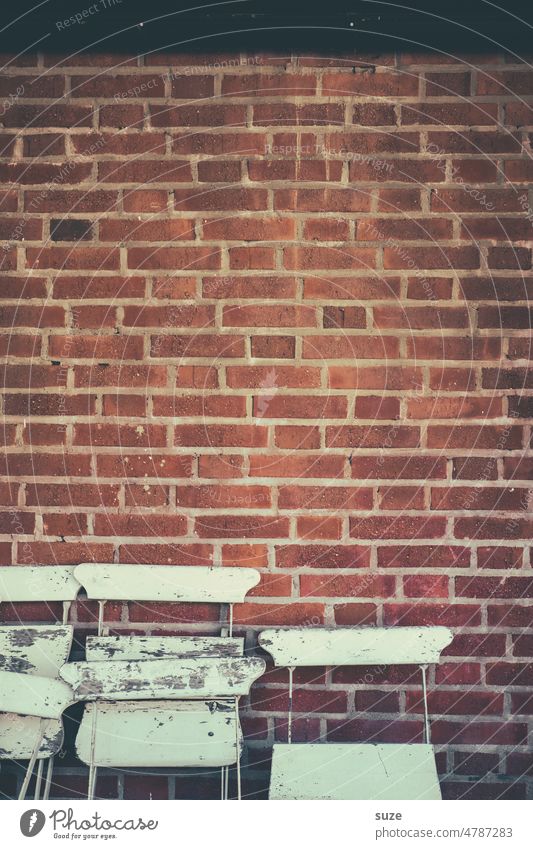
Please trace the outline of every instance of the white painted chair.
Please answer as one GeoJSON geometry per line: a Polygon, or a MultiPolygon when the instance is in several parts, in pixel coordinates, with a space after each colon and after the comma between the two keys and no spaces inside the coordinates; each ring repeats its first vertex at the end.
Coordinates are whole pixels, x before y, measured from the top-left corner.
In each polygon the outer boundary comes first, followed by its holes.
{"type": "Polygon", "coordinates": [[[73,637],[73,627],[67,624],[70,605],[77,596],[80,586],[73,574],[73,567],[23,566],[0,567],[0,602],[63,602],[63,625],[7,625],[0,628],[0,760],[29,760],[18,798],[25,799],[31,777],[37,764],[34,798],[40,798],[43,776],[44,762],[48,761],[43,793],[43,800],[49,797],[54,757],[63,745],[63,733],[62,712],[73,701],[71,689],[59,678],[59,670],[68,659],[73,637]]]}
{"type": "Polygon", "coordinates": [[[239,718],[239,699],[248,693],[251,685],[265,670],[263,659],[243,657],[244,640],[233,637],[233,604],[244,600],[246,593],[258,583],[260,576],[256,570],[242,568],[141,565],[85,564],[76,568],[75,573],[90,598],[99,602],[98,636],[87,639],[86,661],[65,665],[59,674],[72,686],[75,699],[87,703],[76,741],[77,754],[89,767],[88,799],[94,798],[97,767],[182,767],[221,767],[221,798],[228,798],[228,766],[236,764],[238,799],[241,795],[240,767],[242,734],[239,718]],[[111,600],[182,602],[210,602],[229,606],[228,615],[221,616],[221,637],[105,636],[104,604],[111,600]]]}
{"type": "Polygon", "coordinates": [[[268,629],[259,634],[259,645],[273,656],[275,665],[289,669],[288,711],[288,744],[274,744],[269,798],[300,800],[368,800],[441,799],[441,794],[430,735],[426,673],[428,665],[438,663],[441,651],[452,641],[452,634],[446,627],[432,627],[350,628],[268,629]],[[417,664],[421,668],[424,705],[424,742],[413,744],[347,743],[292,744],[292,717],[293,673],[295,667],[362,665],[417,664]]]}

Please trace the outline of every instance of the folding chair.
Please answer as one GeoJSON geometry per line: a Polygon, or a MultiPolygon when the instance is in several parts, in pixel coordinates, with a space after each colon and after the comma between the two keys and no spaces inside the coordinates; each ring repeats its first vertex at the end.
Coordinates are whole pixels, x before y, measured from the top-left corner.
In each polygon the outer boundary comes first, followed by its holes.
{"type": "Polygon", "coordinates": [[[349,800],[377,800],[440,799],[441,795],[430,734],[426,673],[428,665],[438,663],[441,651],[452,641],[452,633],[445,627],[402,627],[380,628],[369,627],[348,629],[317,628],[309,629],[268,629],[259,634],[259,645],[272,655],[276,666],[287,667],[289,674],[288,707],[288,744],[274,744],[269,799],[316,800],[328,799],[349,800]],[[348,743],[292,744],[292,717],[293,673],[295,667],[371,665],[418,664],[421,670],[424,705],[424,743],[415,744],[348,743]]]}
{"type": "Polygon", "coordinates": [[[87,591],[88,597],[99,602],[98,637],[88,637],[85,662],[64,665],[60,675],[74,688],[74,699],[87,702],[76,742],[76,750],[81,760],[89,765],[88,798],[93,799],[98,767],[221,767],[221,796],[226,799],[228,788],[228,767],[236,763],[238,794],[241,798],[240,764],[242,737],[238,711],[239,699],[248,693],[251,685],[264,671],[265,663],[262,659],[243,657],[244,640],[233,638],[233,604],[244,600],[247,591],[257,584],[260,576],[256,570],[242,568],[141,565],[89,565],[77,566],[76,575],[87,591]],[[190,636],[171,637],[105,636],[104,605],[109,600],[207,602],[229,605],[228,622],[220,621],[221,633],[229,636],[208,637],[190,636]]]}
{"type": "Polygon", "coordinates": [[[70,689],[59,678],[59,669],[68,659],[73,638],[73,627],[67,624],[70,605],[77,596],[80,586],[73,574],[72,567],[47,567],[13,566],[0,568],[0,602],[63,602],[63,625],[9,625],[0,627],[0,725],[0,760],[29,760],[18,798],[25,799],[31,777],[37,764],[34,798],[39,799],[42,785],[44,762],[48,760],[43,799],[49,796],[54,757],[63,744],[62,710],[72,701],[70,689]]]}

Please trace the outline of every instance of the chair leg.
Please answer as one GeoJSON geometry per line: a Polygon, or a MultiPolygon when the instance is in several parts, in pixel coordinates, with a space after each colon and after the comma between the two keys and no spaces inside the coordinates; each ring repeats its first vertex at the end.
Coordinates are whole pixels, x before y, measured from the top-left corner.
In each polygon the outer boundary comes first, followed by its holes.
{"type": "Polygon", "coordinates": [[[96,781],[97,769],[94,763],[95,757],[96,728],[97,722],[97,714],[98,708],[95,703],[92,707],[93,709],[91,731],[91,742],[89,764],[88,793],[87,800],[93,800],[95,791],[96,781]]]}
{"type": "Polygon", "coordinates": [[[44,789],[43,796],[43,800],[48,800],[50,795],[51,783],[53,771],[54,760],[54,756],[51,756],[48,761],[47,771],[46,776],[44,789]]]}
{"type": "Polygon", "coordinates": [[[89,800],[94,800],[96,782],[97,774],[97,767],[92,762],[89,767],[88,793],[87,798],[89,800]]]}
{"type": "Polygon", "coordinates": [[[34,799],[39,801],[40,797],[41,787],[43,774],[44,760],[40,759],[38,762],[36,780],[34,794],[34,799]]]}
{"type": "Polygon", "coordinates": [[[18,798],[20,800],[24,800],[27,792],[30,780],[34,770],[37,758],[44,736],[44,732],[46,725],[45,721],[41,720],[39,728],[39,734],[30,759],[28,765],[20,792],[18,798]]]}
{"type": "Polygon", "coordinates": [[[239,719],[239,712],[238,708],[239,702],[239,697],[236,697],[235,702],[235,723],[236,745],[236,760],[237,782],[237,800],[242,800],[241,776],[240,763],[241,758],[240,749],[240,741],[239,730],[240,726],[239,719]]]}

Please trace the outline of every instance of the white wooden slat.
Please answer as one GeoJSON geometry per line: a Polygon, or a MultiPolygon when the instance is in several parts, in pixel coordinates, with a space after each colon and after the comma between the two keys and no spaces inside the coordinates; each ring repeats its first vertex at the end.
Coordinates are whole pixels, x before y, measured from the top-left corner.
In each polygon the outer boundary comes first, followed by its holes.
{"type": "Polygon", "coordinates": [[[21,626],[0,626],[0,670],[41,675],[52,678],[57,678],[60,668],[68,659],[73,638],[73,626],[62,625],[21,626]]]}
{"type": "Polygon", "coordinates": [[[203,656],[220,657],[242,656],[244,651],[244,638],[181,636],[177,637],[141,636],[128,636],[94,637],[88,637],[86,644],[86,657],[87,661],[120,660],[124,661],[152,659],[170,657],[199,657],[203,656]]]}
{"type": "MultiPolygon", "coordinates": [[[[0,713],[0,759],[26,760],[30,759],[40,734],[41,718],[33,716],[23,716],[11,713],[0,713]]],[[[60,751],[64,737],[63,725],[61,720],[48,720],[46,726],[42,743],[38,753],[38,759],[48,758],[60,751]]]]}
{"type": "Polygon", "coordinates": [[[63,601],[74,601],[79,591],[80,585],[73,573],[74,566],[10,566],[8,567],[0,567],[0,602],[63,601]]]}
{"type": "MultiPolygon", "coordinates": [[[[231,702],[132,702],[123,702],[90,704],[86,707],[76,740],[76,748],[79,758],[86,763],[90,763],[90,756],[94,711],[96,706],[95,743],[94,763],[99,767],[213,767],[229,765],[236,763],[235,703],[231,702]]],[[[240,738],[242,748],[242,732],[240,738]]]]}
{"type": "Polygon", "coordinates": [[[437,663],[441,652],[452,640],[453,635],[449,629],[441,626],[407,627],[319,628],[269,629],[260,632],[258,639],[260,646],[272,655],[277,666],[293,667],[300,666],[388,664],[416,664],[437,663]]]}
{"type": "Polygon", "coordinates": [[[375,744],[274,744],[269,799],[277,800],[440,800],[441,796],[433,749],[429,744],[375,744]]]}
{"type": "Polygon", "coordinates": [[[35,675],[0,671],[0,711],[52,719],[59,719],[67,706],[73,702],[72,692],[69,686],[63,681],[35,675]]]}
{"type": "Polygon", "coordinates": [[[123,565],[90,563],[75,567],[75,576],[84,587],[90,599],[111,600],[203,602],[224,603],[242,602],[247,592],[259,582],[260,576],[257,570],[245,568],[219,567],[123,564],[123,565]]]}
{"type": "Polygon", "coordinates": [[[195,699],[240,696],[248,693],[251,685],[265,670],[265,662],[258,658],[201,658],[136,661],[85,661],[67,664],[60,670],[61,677],[71,685],[77,700],[176,699],[184,698],[195,699]]]}

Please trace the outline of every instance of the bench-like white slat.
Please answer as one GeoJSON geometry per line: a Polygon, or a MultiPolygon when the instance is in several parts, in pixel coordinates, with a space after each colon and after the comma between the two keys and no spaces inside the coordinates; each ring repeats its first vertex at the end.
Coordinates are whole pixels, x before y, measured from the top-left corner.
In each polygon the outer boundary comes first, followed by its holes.
{"type": "MultiPolygon", "coordinates": [[[[95,728],[95,749],[94,762],[98,767],[213,767],[230,765],[236,763],[236,739],[234,702],[133,702],[98,703],[95,728]]],[[[80,759],[89,763],[95,705],[87,705],[76,740],[76,750],[80,759]]]]}
{"type": "Polygon", "coordinates": [[[88,637],[86,644],[86,657],[87,661],[120,660],[128,661],[174,657],[199,657],[203,656],[220,657],[235,657],[242,656],[244,651],[244,638],[186,636],[182,637],[136,636],[113,636],[109,637],[88,637]]]}
{"type": "Polygon", "coordinates": [[[66,625],[44,625],[40,626],[0,626],[0,670],[41,675],[46,677],[57,678],[60,667],[68,660],[73,637],[73,627],[66,625]]]}
{"type": "Polygon", "coordinates": [[[371,744],[274,744],[269,799],[277,800],[440,800],[441,796],[433,749],[429,744],[371,744]]]}
{"type": "Polygon", "coordinates": [[[69,686],[63,681],[40,676],[0,671],[0,711],[53,719],[59,719],[67,706],[73,702],[72,692],[69,686]]]}
{"type": "Polygon", "coordinates": [[[80,584],[74,576],[72,566],[12,566],[8,567],[0,567],[0,602],[25,602],[38,601],[42,602],[63,601],[73,601],[79,592],[80,584]]]}
{"type": "Polygon", "coordinates": [[[84,661],[67,664],[60,669],[60,677],[72,686],[76,700],[178,699],[182,698],[199,699],[239,696],[247,694],[253,682],[264,672],[265,662],[258,658],[201,658],[134,661],[84,661]]]}
{"type": "MultiPolygon", "coordinates": [[[[41,718],[33,716],[22,716],[11,713],[1,713],[0,718],[0,759],[25,760],[31,758],[34,749],[41,733],[41,718]]],[[[44,735],[37,757],[41,759],[49,758],[59,752],[63,744],[64,734],[62,720],[47,720],[44,735]]]]}
{"type": "Polygon", "coordinates": [[[145,565],[83,564],[75,567],[75,575],[86,590],[88,598],[103,600],[166,601],[229,603],[242,602],[247,592],[260,581],[260,576],[257,570],[245,568],[156,565],[145,565]]]}
{"type": "Polygon", "coordinates": [[[441,626],[430,627],[399,627],[329,628],[269,629],[262,631],[258,638],[260,646],[271,654],[277,666],[293,667],[298,666],[324,666],[383,664],[420,664],[437,663],[442,650],[451,643],[453,635],[449,629],[441,626]]]}

